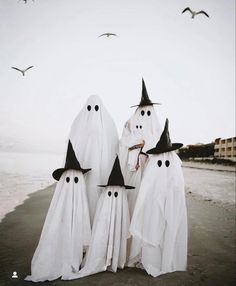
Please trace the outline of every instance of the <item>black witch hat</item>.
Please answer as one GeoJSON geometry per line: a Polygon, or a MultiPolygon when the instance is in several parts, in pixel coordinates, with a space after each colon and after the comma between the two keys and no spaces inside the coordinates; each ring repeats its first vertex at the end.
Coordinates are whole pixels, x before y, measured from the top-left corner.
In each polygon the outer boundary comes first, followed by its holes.
{"type": "Polygon", "coordinates": [[[152,103],[152,102],[149,97],[147,91],[144,80],[142,77],[142,93],[141,100],[139,104],[139,105],[130,106],[133,107],[139,106],[140,107],[144,106],[148,106],[156,104],[160,105],[160,103],[152,103]]]}
{"type": "Polygon", "coordinates": [[[85,169],[81,168],[79,161],[77,159],[71,143],[69,139],[69,141],[67,151],[65,166],[64,168],[60,168],[55,170],[52,175],[55,180],[59,181],[60,178],[63,173],[67,170],[78,170],[82,172],[84,174],[92,169],[85,169]]]}
{"type": "Polygon", "coordinates": [[[107,185],[99,185],[99,187],[115,186],[119,186],[124,187],[127,189],[133,189],[136,187],[130,186],[125,185],[123,176],[121,170],[120,164],[118,156],[117,156],[114,163],[112,170],[109,177],[107,185]]]}
{"type": "Polygon", "coordinates": [[[165,126],[161,136],[158,142],[155,147],[151,149],[146,152],[148,154],[159,154],[175,150],[180,148],[184,145],[181,143],[174,143],[172,144],[170,139],[168,127],[169,122],[168,119],[166,119],[165,126]]]}

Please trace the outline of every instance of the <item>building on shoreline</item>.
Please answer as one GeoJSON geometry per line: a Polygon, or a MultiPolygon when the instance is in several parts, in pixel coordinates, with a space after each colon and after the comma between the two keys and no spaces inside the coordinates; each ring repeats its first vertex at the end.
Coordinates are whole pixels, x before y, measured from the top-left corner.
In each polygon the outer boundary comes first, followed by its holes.
{"type": "Polygon", "coordinates": [[[188,145],[183,147],[178,150],[178,153],[181,159],[188,159],[201,160],[205,159],[216,160],[228,160],[234,162],[236,162],[236,137],[232,137],[230,138],[224,138],[226,139],[217,138],[214,142],[206,144],[199,143],[191,145],[188,145]]]}
{"type": "Polygon", "coordinates": [[[231,160],[236,161],[236,137],[232,137],[230,138],[224,138],[226,139],[219,138],[215,139],[215,143],[214,150],[215,148],[214,157],[223,159],[227,159],[231,160]]]}

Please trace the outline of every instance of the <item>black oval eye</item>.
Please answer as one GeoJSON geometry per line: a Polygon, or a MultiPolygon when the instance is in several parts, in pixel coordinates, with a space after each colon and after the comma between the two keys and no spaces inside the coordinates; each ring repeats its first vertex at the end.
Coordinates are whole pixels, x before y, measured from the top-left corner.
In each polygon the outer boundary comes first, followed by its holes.
{"type": "Polygon", "coordinates": [[[166,160],[165,163],[166,167],[169,167],[170,163],[169,160],[166,160]]]}
{"type": "Polygon", "coordinates": [[[162,164],[162,161],[160,160],[158,160],[157,164],[160,168],[162,164]]]}
{"type": "Polygon", "coordinates": [[[99,110],[99,106],[97,105],[95,105],[95,111],[98,111],[99,110]]]}
{"type": "Polygon", "coordinates": [[[140,124],[140,129],[142,129],[142,126],[140,124]]]}
{"type": "Polygon", "coordinates": [[[111,195],[111,191],[109,191],[108,194],[109,198],[111,195]]]}
{"type": "Polygon", "coordinates": [[[118,192],[115,192],[114,195],[116,198],[118,196],[118,192]]]}
{"type": "Polygon", "coordinates": [[[87,108],[88,111],[92,110],[91,109],[91,105],[88,105],[87,108]]]}
{"type": "Polygon", "coordinates": [[[148,110],[147,113],[148,117],[149,116],[151,115],[151,111],[148,110]]]}
{"type": "Polygon", "coordinates": [[[78,177],[75,177],[74,180],[75,183],[78,183],[78,177]]]}
{"type": "Polygon", "coordinates": [[[69,183],[70,182],[70,178],[68,177],[66,177],[66,182],[69,183]]]}
{"type": "Polygon", "coordinates": [[[145,112],[143,109],[141,112],[142,117],[143,115],[144,117],[145,112]]]}
{"type": "Polygon", "coordinates": [[[136,125],[136,128],[138,128],[138,125],[136,125]]]}

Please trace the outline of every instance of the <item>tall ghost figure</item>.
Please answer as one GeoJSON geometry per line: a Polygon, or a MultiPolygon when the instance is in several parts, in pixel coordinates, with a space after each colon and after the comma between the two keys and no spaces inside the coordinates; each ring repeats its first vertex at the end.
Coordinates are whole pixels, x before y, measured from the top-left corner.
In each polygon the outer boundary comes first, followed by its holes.
{"type": "Polygon", "coordinates": [[[97,185],[99,181],[105,183],[108,176],[116,156],[118,145],[118,136],[115,124],[98,96],[93,95],[89,97],[86,103],[73,122],[69,137],[71,141],[78,159],[84,167],[88,166],[92,168],[93,172],[90,172],[86,177],[86,188],[87,190],[91,224],[93,222],[97,201],[100,193],[100,189],[97,185]]]}
{"type": "Polygon", "coordinates": [[[73,270],[78,272],[83,256],[83,252],[88,245],[91,237],[91,233],[89,213],[86,191],[84,178],[84,174],[92,169],[82,169],[76,157],[71,143],[69,141],[66,159],[65,167],[58,169],[53,172],[53,176],[58,182],[48,211],[41,235],[39,242],[31,263],[31,275],[26,277],[25,280],[37,282],[56,279],[73,270]]]}
{"type": "Polygon", "coordinates": [[[168,120],[166,120],[165,127],[160,139],[155,147],[146,152],[150,155],[149,160],[145,169],[131,222],[130,231],[135,238],[140,241],[140,250],[135,246],[131,245],[131,250],[130,259],[135,260],[140,263],[147,273],[155,277],[168,272],[178,271],[182,271],[186,269],[187,257],[187,223],[184,182],[181,166],[181,161],[174,151],[183,145],[179,143],[171,143],[168,130],[168,120]]]}
{"type": "Polygon", "coordinates": [[[145,84],[144,80],[142,78],[142,93],[141,100],[139,104],[131,107],[137,107],[136,111],[131,117],[125,124],[119,146],[119,153],[121,164],[122,171],[124,175],[125,179],[127,183],[135,186],[135,191],[128,192],[128,196],[130,213],[132,215],[136,200],[139,188],[144,165],[146,158],[145,154],[143,153],[156,143],[159,138],[161,134],[161,129],[160,124],[158,119],[153,105],[160,103],[153,103],[149,98],[145,84]]]}
{"type": "Polygon", "coordinates": [[[108,270],[116,272],[118,268],[124,268],[127,257],[126,251],[127,247],[127,240],[130,235],[129,232],[129,228],[130,222],[126,189],[133,189],[134,187],[125,185],[122,173],[121,172],[118,156],[114,163],[107,185],[100,185],[105,188],[101,194],[98,202],[92,230],[92,236],[89,248],[86,254],[84,267],[77,273],[71,273],[62,277],[62,279],[67,280],[76,279],[100,272],[108,270]]]}

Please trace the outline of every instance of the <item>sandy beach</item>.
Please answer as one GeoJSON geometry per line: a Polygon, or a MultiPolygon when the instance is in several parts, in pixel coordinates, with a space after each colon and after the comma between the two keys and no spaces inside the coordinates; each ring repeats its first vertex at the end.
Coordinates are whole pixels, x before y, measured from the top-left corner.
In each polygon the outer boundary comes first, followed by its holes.
{"type": "MultiPolygon", "coordinates": [[[[208,200],[201,196],[187,192],[187,201],[189,232],[188,261],[188,268],[186,272],[177,272],[163,275],[156,278],[153,278],[144,271],[138,269],[126,268],[115,273],[106,272],[97,274],[83,279],[71,281],[64,281],[58,280],[51,282],[44,282],[44,285],[87,285],[91,286],[96,285],[156,285],[160,286],[169,285],[177,286],[190,285],[208,285],[217,286],[228,285],[226,286],[234,285],[236,280],[235,270],[235,209],[233,205],[226,206],[213,200],[208,200]]],[[[30,273],[30,267],[31,259],[37,245],[45,218],[54,189],[54,185],[45,189],[32,194],[22,205],[18,206],[15,210],[7,215],[0,224],[0,263],[1,267],[0,278],[0,285],[32,285],[32,282],[27,282],[23,280],[26,275],[30,273]],[[11,279],[13,271],[17,271],[18,279],[11,279]]]]}

